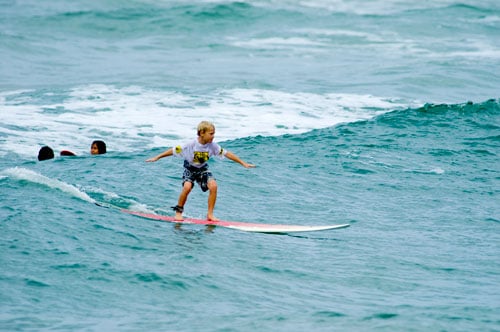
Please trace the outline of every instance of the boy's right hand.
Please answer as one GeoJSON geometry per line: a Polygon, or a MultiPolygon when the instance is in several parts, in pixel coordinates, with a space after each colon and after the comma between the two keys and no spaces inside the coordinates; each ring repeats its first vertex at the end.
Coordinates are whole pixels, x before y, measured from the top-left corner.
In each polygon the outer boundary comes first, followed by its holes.
{"type": "Polygon", "coordinates": [[[255,168],[256,166],[257,165],[247,163],[245,162],[244,161],[242,165],[246,168],[255,168]]]}

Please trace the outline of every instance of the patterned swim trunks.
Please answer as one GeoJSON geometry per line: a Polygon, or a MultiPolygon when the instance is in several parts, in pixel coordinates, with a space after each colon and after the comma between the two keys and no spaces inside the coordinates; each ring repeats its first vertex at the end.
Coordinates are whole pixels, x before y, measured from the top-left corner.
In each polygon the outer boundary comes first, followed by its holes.
{"type": "Polygon", "coordinates": [[[187,181],[192,183],[197,182],[204,193],[208,190],[208,184],[209,180],[214,179],[213,175],[208,169],[208,164],[200,168],[194,167],[190,165],[186,160],[184,162],[183,185],[187,181]]]}

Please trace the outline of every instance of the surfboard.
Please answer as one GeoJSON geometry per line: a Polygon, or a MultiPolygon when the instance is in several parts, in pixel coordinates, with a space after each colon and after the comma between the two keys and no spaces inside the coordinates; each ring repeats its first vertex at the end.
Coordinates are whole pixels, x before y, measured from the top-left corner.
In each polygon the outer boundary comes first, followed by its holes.
{"type": "Polygon", "coordinates": [[[181,224],[212,225],[212,226],[223,227],[247,232],[270,233],[276,233],[274,234],[284,233],[307,232],[328,230],[345,228],[351,226],[348,224],[320,225],[296,225],[274,224],[255,223],[234,221],[214,221],[192,218],[185,218],[181,221],[175,220],[174,216],[169,216],[135,211],[124,209],[120,210],[126,213],[144,218],[181,224]]]}

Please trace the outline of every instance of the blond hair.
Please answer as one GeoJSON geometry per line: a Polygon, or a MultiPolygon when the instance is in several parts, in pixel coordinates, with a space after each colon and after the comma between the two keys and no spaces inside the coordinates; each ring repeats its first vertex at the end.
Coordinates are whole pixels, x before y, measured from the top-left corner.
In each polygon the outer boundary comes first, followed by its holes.
{"type": "Polygon", "coordinates": [[[215,128],[214,124],[208,121],[204,121],[200,122],[197,128],[197,135],[200,136],[200,134],[205,132],[208,130],[215,130],[215,128]]]}

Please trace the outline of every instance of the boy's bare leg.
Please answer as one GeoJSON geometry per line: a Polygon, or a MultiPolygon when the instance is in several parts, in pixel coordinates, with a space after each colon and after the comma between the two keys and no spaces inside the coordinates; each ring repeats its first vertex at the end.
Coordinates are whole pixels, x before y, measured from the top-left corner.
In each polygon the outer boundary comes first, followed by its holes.
{"type": "Polygon", "coordinates": [[[209,188],[208,205],[207,220],[214,221],[218,221],[219,219],[215,217],[213,213],[217,197],[217,184],[215,180],[211,179],[207,184],[208,188],[209,188]]]}
{"type": "MultiPolygon", "coordinates": [[[[191,182],[187,181],[185,182],[184,183],[183,188],[179,196],[177,205],[183,208],[187,200],[189,194],[192,189],[193,185],[191,182]]],[[[179,220],[179,221],[183,220],[182,212],[178,211],[176,211],[175,218],[175,220],[179,220]]]]}

